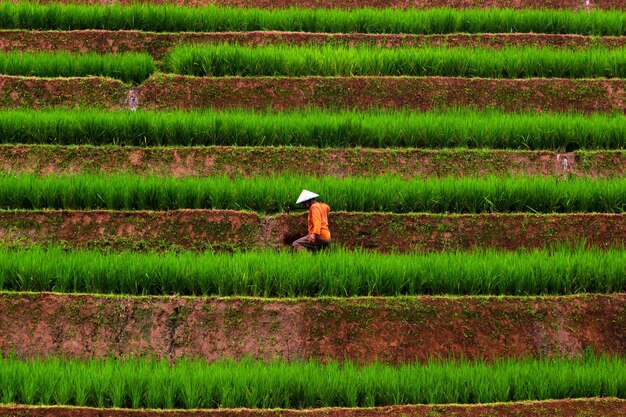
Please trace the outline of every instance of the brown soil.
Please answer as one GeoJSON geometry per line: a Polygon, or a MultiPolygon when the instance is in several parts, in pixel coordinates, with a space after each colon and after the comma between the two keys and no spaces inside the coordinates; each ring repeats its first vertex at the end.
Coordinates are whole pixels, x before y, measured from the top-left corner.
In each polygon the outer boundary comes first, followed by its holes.
{"type": "Polygon", "coordinates": [[[176,108],[180,109],[207,108],[225,109],[235,107],[241,107],[259,110],[280,110],[313,107],[336,108],[407,108],[425,111],[437,108],[461,107],[496,108],[507,111],[528,110],[562,112],[572,110],[583,112],[624,112],[626,80],[608,79],[581,80],[567,79],[493,79],[442,77],[310,77],[300,78],[278,77],[234,77],[212,78],[163,75],[151,77],[140,86],[140,106],[151,109],[176,108]]]}
{"type": "MultiPolygon", "coordinates": [[[[169,212],[65,211],[0,211],[0,233],[3,243],[25,245],[41,243],[60,243],[72,247],[110,247],[118,249],[168,249],[181,248],[195,250],[263,247],[286,248],[292,242],[306,233],[306,213],[296,215],[260,216],[254,213],[214,210],[182,210],[169,212]]],[[[626,214],[579,214],[557,215],[505,214],[460,215],[353,213],[331,213],[330,224],[334,244],[350,248],[358,247],[381,251],[436,251],[493,247],[505,250],[514,250],[522,247],[541,248],[551,244],[585,241],[589,245],[604,247],[617,247],[626,243],[626,214]]]]}
{"type": "Polygon", "coordinates": [[[23,145],[0,145],[0,170],[7,172],[26,172],[46,175],[91,172],[99,173],[126,172],[143,175],[158,175],[179,177],[220,175],[225,174],[252,177],[286,173],[341,177],[350,176],[376,176],[386,174],[400,175],[405,178],[428,177],[502,175],[545,176],[562,177],[566,175],[601,178],[626,176],[626,151],[560,153],[541,151],[461,150],[333,149],[271,147],[168,147],[150,148],[128,147],[95,147],[23,145]],[[567,161],[567,169],[563,164],[564,157],[567,161]]]}
{"type": "Polygon", "coordinates": [[[0,107],[5,108],[31,107],[36,109],[42,107],[85,107],[118,108],[123,106],[127,93],[127,89],[121,81],[105,78],[94,77],[76,78],[56,78],[52,79],[28,77],[0,76],[0,107]]]}
{"type": "Polygon", "coordinates": [[[458,46],[481,47],[528,46],[568,48],[575,49],[597,46],[612,48],[622,47],[626,42],[626,37],[595,37],[576,35],[530,34],[474,34],[423,35],[365,34],[336,34],[270,31],[266,32],[189,33],[158,33],[134,31],[114,31],[92,30],[70,31],[38,31],[0,30],[0,51],[16,50],[27,51],[52,51],[59,50],[84,53],[91,52],[104,53],[145,52],[160,60],[173,47],[182,43],[221,43],[226,42],[250,45],[262,45],[278,43],[301,45],[310,43],[321,44],[331,44],[340,43],[352,45],[369,44],[391,47],[428,45],[454,47],[458,46]]]}
{"type": "Polygon", "coordinates": [[[35,293],[0,293],[0,351],[15,353],[18,357],[57,356],[97,358],[111,356],[154,355],[158,357],[200,357],[210,361],[226,357],[293,360],[300,359],[349,359],[359,363],[368,363],[378,360],[384,363],[402,363],[440,358],[482,359],[563,355],[579,356],[587,350],[614,355],[624,355],[626,351],[626,294],[549,297],[421,297],[280,300],[244,298],[166,297],[128,297],[35,293]]]}
{"type": "Polygon", "coordinates": [[[201,410],[182,411],[102,409],[70,407],[58,407],[7,405],[0,405],[0,414],[6,417],[329,417],[333,416],[350,417],[382,417],[395,416],[418,417],[517,417],[521,416],[530,417],[626,417],[626,401],[613,398],[594,398],[592,399],[580,399],[537,401],[474,405],[416,405],[353,409],[345,408],[330,408],[307,410],[263,410],[241,409],[201,410]]]}
{"type": "Polygon", "coordinates": [[[301,78],[279,77],[225,77],[213,78],[158,75],[149,78],[136,90],[129,91],[121,82],[102,77],[41,79],[26,77],[0,76],[0,102],[5,108],[24,107],[68,107],[127,108],[129,95],[138,96],[138,107],[150,109],[183,109],[206,108],[223,109],[237,107],[260,110],[300,109],[310,107],[337,108],[407,108],[425,111],[430,109],[456,107],[495,108],[507,111],[528,110],[561,112],[574,110],[585,113],[594,112],[624,112],[626,80],[608,79],[579,80],[561,79],[476,79],[448,77],[311,77],[301,78]]]}
{"type": "MultiPolygon", "coordinates": [[[[292,7],[311,8],[341,8],[345,9],[366,7],[381,8],[427,8],[440,7],[463,8],[485,8],[489,7],[522,9],[523,8],[545,8],[584,9],[584,1],[578,0],[140,0],[139,3],[164,4],[172,4],[198,6],[214,4],[241,7],[282,8],[292,7]]],[[[622,9],[626,8],[626,2],[622,0],[591,0],[588,9],[596,8],[607,9],[615,8],[622,9]]],[[[61,0],[61,2],[71,4],[135,4],[138,0],[61,0]]],[[[56,2],[60,0],[37,0],[41,3],[56,2]]]]}

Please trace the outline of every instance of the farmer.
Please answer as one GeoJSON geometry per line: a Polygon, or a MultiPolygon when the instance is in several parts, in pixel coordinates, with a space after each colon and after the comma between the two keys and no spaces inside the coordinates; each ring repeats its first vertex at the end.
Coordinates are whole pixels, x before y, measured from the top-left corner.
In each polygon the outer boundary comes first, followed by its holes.
{"type": "Polygon", "coordinates": [[[327,248],[330,244],[331,235],[328,226],[328,215],[330,208],[327,204],[319,202],[315,200],[319,195],[304,189],[297,200],[296,204],[302,204],[309,209],[308,220],[308,235],[301,238],[293,242],[292,246],[297,250],[302,250],[306,249],[310,251],[318,251],[327,248]]]}

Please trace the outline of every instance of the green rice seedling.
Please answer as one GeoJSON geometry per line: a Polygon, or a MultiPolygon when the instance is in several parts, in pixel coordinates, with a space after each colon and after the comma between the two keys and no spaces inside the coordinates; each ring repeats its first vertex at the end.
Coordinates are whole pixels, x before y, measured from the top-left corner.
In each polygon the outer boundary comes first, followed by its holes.
{"type": "Polygon", "coordinates": [[[420,113],[405,111],[347,111],[333,112],[318,110],[270,113],[262,113],[240,110],[192,112],[152,112],[148,111],[120,112],[66,109],[41,111],[29,110],[0,110],[0,143],[79,145],[168,146],[205,146],[210,145],[344,147],[486,148],[499,149],[623,149],[626,145],[626,116],[618,114],[545,114],[533,112],[507,113],[491,110],[481,111],[461,109],[420,113]]]}
{"type": "Polygon", "coordinates": [[[619,178],[558,180],[553,178],[531,177],[475,177],[425,179],[419,178],[407,180],[397,176],[361,177],[309,177],[288,175],[250,178],[220,176],[201,178],[187,177],[179,179],[170,177],[140,176],[129,174],[100,175],[88,174],[45,176],[26,174],[14,175],[5,173],[0,175],[0,209],[62,209],[167,210],[187,208],[249,210],[265,213],[281,212],[292,205],[295,191],[304,188],[316,190],[335,211],[384,212],[406,213],[415,212],[448,213],[522,212],[555,213],[594,212],[623,213],[626,206],[626,183],[619,178]]]}
{"type": "Polygon", "coordinates": [[[6,1],[0,4],[0,29],[75,30],[81,29],[136,30],[166,32],[210,32],[266,30],[341,33],[353,32],[366,33],[406,33],[423,34],[463,32],[468,33],[505,33],[509,32],[536,33],[573,33],[585,35],[617,36],[626,34],[626,13],[619,10],[603,11],[480,9],[455,10],[450,8],[421,9],[377,9],[363,8],[352,10],[291,8],[287,9],[267,9],[209,6],[200,8],[171,5],[134,4],[130,6],[112,5],[82,5],[40,4],[24,2],[15,3],[6,1]]]}
{"type": "Polygon", "coordinates": [[[126,53],[115,56],[110,54],[100,55],[95,53],[79,54],[64,52],[49,53],[45,52],[32,53],[28,52],[7,52],[0,54],[0,74],[24,76],[45,77],[70,77],[101,76],[110,77],[137,84],[141,83],[153,73],[155,68],[152,57],[146,54],[134,53],[126,53]]]}
{"type": "Polygon", "coordinates": [[[583,78],[601,77],[622,78],[626,76],[626,49],[609,50],[596,48],[574,51],[551,48],[523,47],[506,47],[501,49],[485,48],[437,48],[433,47],[413,48],[390,48],[366,46],[353,47],[332,45],[314,46],[270,45],[257,47],[225,44],[185,45],[176,47],[164,60],[165,69],[174,73],[197,76],[387,76],[443,76],[501,78],[534,78],[538,77],[583,78]]]}
{"type": "MultiPolygon", "coordinates": [[[[443,294],[464,295],[530,295],[623,292],[626,288],[626,251],[619,249],[600,250],[592,248],[564,246],[560,248],[510,252],[500,252],[493,250],[420,254],[381,254],[337,249],[314,257],[286,252],[256,251],[237,253],[132,253],[128,252],[107,254],[94,251],[65,251],[57,247],[21,249],[0,248],[0,277],[3,283],[0,291],[44,291],[144,295],[197,295],[283,297],[437,295],[443,294]]],[[[193,403],[194,396],[189,394],[189,404],[193,403]]]]}
{"type": "MultiPolygon", "coordinates": [[[[171,365],[147,359],[103,360],[66,360],[62,362],[56,359],[20,361],[14,358],[1,359],[0,376],[14,386],[21,404],[27,396],[22,392],[30,383],[38,385],[46,374],[70,376],[58,379],[57,390],[69,385],[72,392],[83,391],[87,393],[87,405],[93,405],[103,384],[90,382],[101,378],[100,371],[106,369],[105,374],[114,376],[110,382],[112,391],[135,390],[142,393],[139,407],[146,407],[145,398],[154,397],[157,408],[164,408],[165,400],[158,401],[159,394],[145,392],[156,387],[151,383],[157,374],[159,379],[165,377],[178,396],[173,408],[185,408],[189,405],[205,408],[233,408],[237,407],[260,408],[362,407],[366,404],[377,406],[401,404],[418,404],[477,403],[614,396],[622,399],[626,393],[621,389],[626,363],[622,357],[586,356],[582,358],[560,358],[495,360],[491,363],[480,361],[434,361],[424,364],[408,364],[393,366],[377,364],[358,366],[349,362],[340,363],[329,361],[324,364],[317,362],[259,362],[247,359],[241,361],[225,360],[209,363],[202,361],[185,359],[171,365]],[[22,381],[5,379],[7,375],[19,375],[32,381],[25,385],[22,381]],[[194,381],[197,385],[193,388],[189,381],[194,381]]],[[[43,403],[41,397],[34,393],[29,404],[43,403]]],[[[77,405],[73,398],[66,405],[77,405]]],[[[132,401],[123,406],[133,407],[132,401]]]]}

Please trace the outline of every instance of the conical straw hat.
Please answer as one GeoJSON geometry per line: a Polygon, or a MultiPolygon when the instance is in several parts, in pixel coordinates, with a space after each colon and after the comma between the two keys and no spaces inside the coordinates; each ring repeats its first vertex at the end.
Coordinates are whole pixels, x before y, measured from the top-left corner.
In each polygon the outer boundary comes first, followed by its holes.
{"type": "Polygon", "coordinates": [[[310,191],[303,189],[301,193],[296,202],[296,204],[300,204],[315,198],[319,197],[319,195],[310,191]]]}

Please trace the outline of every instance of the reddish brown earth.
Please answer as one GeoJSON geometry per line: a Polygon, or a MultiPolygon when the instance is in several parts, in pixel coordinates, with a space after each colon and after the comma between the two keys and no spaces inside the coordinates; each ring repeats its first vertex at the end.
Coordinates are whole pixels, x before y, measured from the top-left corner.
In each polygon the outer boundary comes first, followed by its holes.
{"type": "MultiPolygon", "coordinates": [[[[70,4],[134,4],[138,2],[154,4],[172,4],[196,6],[201,6],[213,4],[242,7],[277,8],[299,7],[304,8],[339,8],[346,9],[367,7],[378,8],[427,8],[440,7],[463,8],[486,8],[490,7],[503,8],[537,8],[584,9],[584,1],[578,0],[138,0],[60,0],[60,2],[70,4]]],[[[622,9],[626,8],[626,0],[591,0],[588,9],[596,8],[607,9],[615,8],[622,9]]],[[[44,3],[59,2],[59,0],[37,0],[37,2],[44,3]]]]}
{"type": "Polygon", "coordinates": [[[626,355],[626,294],[535,297],[414,297],[310,299],[289,300],[244,298],[181,297],[149,297],[74,295],[42,293],[0,293],[0,351],[15,353],[18,357],[57,356],[97,358],[111,356],[153,355],[160,358],[199,357],[211,361],[227,357],[288,360],[305,359],[348,359],[360,363],[369,363],[378,360],[384,363],[402,363],[440,358],[484,359],[517,357],[578,356],[587,350],[614,355],[626,355]]]}
{"type": "MultiPolygon", "coordinates": [[[[306,213],[295,215],[260,216],[255,213],[220,210],[179,210],[166,212],[126,211],[0,211],[0,235],[3,243],[25,245],[47,243],[65,244],[70,247],[110,247],[118,249],[170,249],[179,248],[196,250],[263,247],[285,248],[297,238],[306,234],[306,213]]],[[[491,247],[506,250],[514,250],[522,247],[541,248],[551,244],[583,241],[587,244],[604,248],[622,246],[626,241],[626,214],[579,214],[557,215],[507,214],[456,215],[356,213],[331,212],[330,221],[334,244],[349,248],[359,247],[379,251],[421,251],[462,250],[491,247]]]]}
{"type": "Polygon", "coordinates": [[[74,78],[42,78],[7,76],[0,76],[0,107],[7,108],[28,107],[32,108],[49,107],[84,107],[117,108],[123,107],[126,99],[127,89],[121,81],[105,78],[94,77],[74,78]]]}
{"type": "Polygon", "coordinates": [[[195,77],[163,75],[151,77],[140,86],[139,100],[140,106],[151,109],[177,109],[210,108],[222,109],[238,107],[260,110],[280,110],[313,107],[336,108],[407,108],[425,111],[437,108],[463,107],[486,108],[496,108],[507,111],[528,110],[561,112],[572,110],[586,113],[624,111],[626,80],[608,79],[495,79],[440,77],[305,77],[301,78],[279,77],[195,77]]]}
{"type": "Polygon", "coordinates": [[[235,409],[174,411],[152,410],[100,409],[91,408],[6,405],[0,406],[0,415],[7,417],[339,417],[384,417],[395,416],[418,417],[517,417],[521,416],[532,417],[626,417],[626,401],[613,398],[555,400],[473,405],[415,405],[368,408],[329,408],[306,410],[273,410],[235,409]]]}
{"type": "Polygon", "coordinates": [[[287,173],[320,176],[376,176],[386,174],[400,175],[405,178],[427,177],[502,175],[547,176],[562,177],[569,174],[581,177],[599,177],[626,176],[626,151],[558,153],[543,151],[464,150],[336,149],[325,149],[298,147],[159,147],[155,148],[24,145],[0,145],[0,171],[33,173],[47,175],[52,174],[99,173],[126,172],[143,175],[158,175],[179,177],[221,175],[225,174],[251,177],[287,173]],[[567,170],[562,164],[563,158],[567,159],[567,170]]]}
{"type": "MultiPolygon", "coordinates": [[[[149,78],[135,91],[139,107],[150,109],[183,109],[206,108],[223,109],[237,107],[260,110],[300,109],[310,107],[337,108],[407,108],[425,111],[430,109],[456,107],[497,108],[507,111],[528,110],[562,112],[572,110],[583,112],[624,112],[626,80],[606,79],[575,80],[571,79],[493,79],[442,77],[309,77],[301,78],[279,77],[192,77],[168,75],[157,75],[149,78]]],[[[72,78],[43,79],[24,77],[0,76],[0,103],[6,108],[21,107],[69,107],[126,108],[130,91],[121,82],[105,78],[72,78]]]]}
{"type": "Polygon", "coordinates": [[[612,48],[623,47],[626,42],[626,37],[596,37],[577,35],[533,34],[460,34],[438,35],[354,34],[338,34],[270,31],[264,32],[187,33],[156,33],[152,32],[88,30],[72,31],[38,31],[0,30],[0,51],[16,50],[27,51],[52,51],[59,50],[84,53],[89,52],[107,53],[142,52],[147,53],[160,60],[173,47],[182,43],[222,43],[226,42],[250,45],[263,45],[281,43],[296,45],[314,44],[332,44],[339,43],[352,45],[369,44],[389,47],[410,46],[424,46],[428,45],[454,47],[460,46],[500,48],[506,46],[527,46],[568,48],[575,49],[597,46],[612,48]]]}

